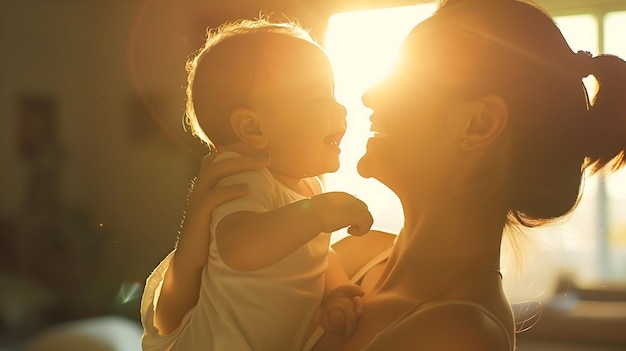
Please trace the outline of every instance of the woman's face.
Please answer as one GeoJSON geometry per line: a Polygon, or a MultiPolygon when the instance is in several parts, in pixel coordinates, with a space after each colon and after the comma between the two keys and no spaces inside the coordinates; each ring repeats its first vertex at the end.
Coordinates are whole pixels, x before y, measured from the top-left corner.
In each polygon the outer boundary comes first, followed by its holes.
{"type": "Polygon", "coordinates": [[[432,53],[425,57],[420,53],[433,52],[422,44],[416,44],[412,33],[404,44],[403,56],[389,76],[384,81],[365,92],[363,96],[363,103],[372,110],[371,119],[371,130],[375,134],[368,140],[366,153],[359,162],[358,169],[362,176],[376,178],[398,194],[403,191],[420,189],[422,194],[429,191],[433,191],[449,177],[451,164],[458,153],[459,142],[454,135],[451,123],[456,100],[450,92],[445,73],[436,72],[442,65],[432,53]]]}

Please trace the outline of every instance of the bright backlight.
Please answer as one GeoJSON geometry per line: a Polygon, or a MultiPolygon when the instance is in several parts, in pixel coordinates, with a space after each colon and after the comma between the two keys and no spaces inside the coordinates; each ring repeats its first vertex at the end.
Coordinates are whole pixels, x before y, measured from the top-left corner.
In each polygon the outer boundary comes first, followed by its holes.
{"type": "Polygon", "coordinates": [[[326,35],[325,47],[334,67],[336,78],[336,97],[348,109],[348,131],[342,142],[341,169],[337,172],[326,177],[327,189],[345,191],[355,195],[367,203],[375,219],[374,226],[395,232],[399,231],[403,221],[401,208],[397,199],[391,192],[375,180],[361,178],[356,171],[356,164],[365,151],[365,146],[369,131],[369,110],[361,104],[361,95],[367,88],[386,74],[396,59],[399,48],[405,37],[415,25],[430,15],[435,9],[435,4],[429,4],[374,10],[359,11],[337,14],[330,18],[326,35]]]}

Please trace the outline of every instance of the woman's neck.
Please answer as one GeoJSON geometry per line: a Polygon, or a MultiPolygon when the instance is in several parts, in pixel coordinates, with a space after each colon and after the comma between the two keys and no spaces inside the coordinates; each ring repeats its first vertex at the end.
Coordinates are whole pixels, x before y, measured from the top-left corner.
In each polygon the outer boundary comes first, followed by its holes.
{"type": "Polygon", "coordinates": [[[405,224],[379,285],[382,289],[391,288],[398,284],[403,285],[419,282],[420,286],[412,288],[424,289],[423,293],[429,292],[454,278],[472,271],[488,271],[499,270],[501,237],[506,217],[506,208],[497,204],[502,202],[498,194],[484,189],[460,188],[427,202],[412,203],[410,199],[420,199],[416,194],[404,197],[399,194],[403,204],[405,219],[405,224]],[[407,274],[411,275],[413,279],[406,279],[407,274]]]}

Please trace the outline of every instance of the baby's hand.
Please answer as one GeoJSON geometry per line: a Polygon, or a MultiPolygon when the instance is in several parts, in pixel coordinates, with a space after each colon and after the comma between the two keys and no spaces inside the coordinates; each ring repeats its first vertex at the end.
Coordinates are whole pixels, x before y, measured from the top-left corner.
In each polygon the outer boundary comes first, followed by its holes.
{"type": "Polygon", "coordinates": [[[318,215],[322,223],[322,231],[327,232],[332,232],[348,226],[348,234],[360,236],[368,233],[373,223],[373,218],[365,203],[353,196],[343,192],[329,192],[311,197],[310,202],[312,208],[318,215]]]}
{"type": "Polygon", "coordinates": [[[362,297],[365,293],[358,285],[348,284],[339,286],[331,291],[324,299],[321,308],[321,326],[326,332],[333,333],[342,333],[346,338],[352,335],[363,310],[363,302],[362,297]]]}

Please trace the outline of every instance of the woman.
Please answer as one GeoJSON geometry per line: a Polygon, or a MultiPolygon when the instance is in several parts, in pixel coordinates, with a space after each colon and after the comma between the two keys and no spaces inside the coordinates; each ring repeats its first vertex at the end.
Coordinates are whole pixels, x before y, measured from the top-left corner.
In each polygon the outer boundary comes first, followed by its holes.
{"type": "MultiPolygon", "coordinates": [[[[315,350],[513,350],[515,346],[515,325],[509,304],[503,290],[499,269],[502,230],[511,225],[536,226],[569,213],[579,200],[583,170],[587,167],[596,172],[604,168],[614,170],[623,166],[626,144],[626,63],[614,56],[592,57],[586,53],[573,53],[550,17],[533,3],[511,0],[451,0],[444,3],[433,16],[415,27],[405,41],[399,62],[388,78],[364,94],[363,101],[373,111],[370,118],[375,136],[368,141],[367,151],[358,164],[360,175],[377,179],[395,192],[402,202],[405,223],[389,255],[366,271],[360,281],[365,293],[365,306],[357,327],[350,338],[328,333],[311,341],[315,350]],[[589,104],[581,79],[591,73],[598,79],[600,88],[593,105],[589,104]]],[[[205,192],[193,195],[204,200],[198,203],[218,203],[225,196],[209,190],[215,180],[229,173],[234,166],[219,163],[198,178],[205,192]]],[[[200,218],[214,206],[206,205],[191,218],[200,218]]],[[[239,168],[254,167],[240,162],[239,168]]]]}

